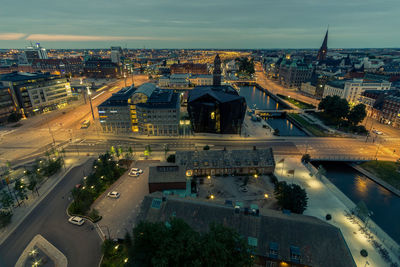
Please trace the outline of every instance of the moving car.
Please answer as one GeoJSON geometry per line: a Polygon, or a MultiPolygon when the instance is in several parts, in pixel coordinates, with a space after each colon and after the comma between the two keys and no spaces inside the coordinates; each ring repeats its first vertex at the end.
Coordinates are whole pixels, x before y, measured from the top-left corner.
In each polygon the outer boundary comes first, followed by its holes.
{"type": "Polygon", "coordinates": [[[72,216],[74,217],[70,217],[68,220],[70,223],[81,226],[82,225],[83,225],[85,221],[84,220],[83,218],[76,216],[72,216]]]}
{"type": "Polygon", "coordinates": [[[108,197],[113,198],[119,198],[120,197],[120,193],[119,193],[116,191],[111,191],[113,192],[109,192],[107,195],[108,197]]]}

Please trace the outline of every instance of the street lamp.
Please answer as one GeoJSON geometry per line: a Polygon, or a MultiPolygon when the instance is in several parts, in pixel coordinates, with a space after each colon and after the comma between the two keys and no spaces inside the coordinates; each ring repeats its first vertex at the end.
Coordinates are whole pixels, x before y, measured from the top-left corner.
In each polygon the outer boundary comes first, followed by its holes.
{"type": "Polygon", "coordinates": [[[127,80],[127,76],[125,71],[124,73],[125,86],[126,88],[127,84],[126,82],[127,80]]]}
{"type": "Polygon", "coordinates": [[[91,94],[92,94],[90,90],[89,86],[85,87],[87,88],[88,96],[90,104],[91,111],[93,119],[94,122],[95,118],[93,110],[92,103],[91,94]]]}

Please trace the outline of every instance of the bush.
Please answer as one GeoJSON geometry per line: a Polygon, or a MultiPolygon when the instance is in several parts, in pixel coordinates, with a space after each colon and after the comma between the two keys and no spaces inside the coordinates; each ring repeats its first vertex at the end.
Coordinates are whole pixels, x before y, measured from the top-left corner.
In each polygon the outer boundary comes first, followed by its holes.
{"type": "Polygon", "coordinates": [[[299,185],[293,184],[287,184],[284,180],[275,184],[275,188],[274,192],[279,206],[283,209],[289,210],[294,213],[302,214],[307,207],[308,199],[305,189],[301,188],[299,185]]]}
{"type": "Polygon", "coordinates": [[[326,215],[326,220],[328,220],[328,221],[332,219],[332,216],[329,214],[326,215]]]}
{"type": "Polygon", "coordinates": [[[175,163],[175,155],[173,154],[174,155],[169,155],[167,159],[167,162],[171,163],[175,163]]]}
{"type": "Polygon", "coordinates": [[[364,249],[363,248],[360,252],[360,253],[363,257],[367,257],[368,256],[368,252],[364,249]]]}
{"type": "Polygon", "coordinates": [[[13,216],[12,212],[8,211],[0,211],[0,229],[8,225],[11,222],[12,214],[13,216]]]}
{"type": "Polygon", "coordinates": [[[99,214],[98,210],[94,209],[93,209],[89,212],[88,216],[93,222],[97,222],[98,221],[102,218],[99,214]]]}
{"type": "Polygon", "coordinates": [[[203,150],[210,150],[210,147],[207,145],[206,144],[203,148],[203,150]]]}

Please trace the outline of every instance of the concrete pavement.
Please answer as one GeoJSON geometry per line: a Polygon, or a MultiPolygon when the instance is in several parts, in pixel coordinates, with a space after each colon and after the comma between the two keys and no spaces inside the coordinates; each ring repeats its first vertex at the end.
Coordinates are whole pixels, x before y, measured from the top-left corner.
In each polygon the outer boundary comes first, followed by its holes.
{"type": "MultiPolygon", "coordinates": [[[[306,189],[309,198],[308,207],[304,214],[314,216],[324,221],[326,214],[332,214],[332,219],[328,222],[341,229],[343,235],[355,261],[358,266],[364,266],[367,260],[371,266],[387,266],[387,264],[359,230],[358,226],[350,221],[345,215],[345,211],[356,205],[352,202],[331,183],[326,179],[320,180],[314,176],[310,176],[310,172],[300,161],[300,157],[285,157],[284,162],[277,163],[275,173],[279,181],[286,181],[292,183],[298,184],[306,189]],[[366,249],[369,257],[365,258],[360,255],[360,249],[366,249]],[[295,170],[295,175],[288,174],[287,170],[295,170]]],[[[391,258],[396,260],[395,254],[391,251],[391,258]]],[[[283,157],[276,157],[276,162],[280,161],[283,157]]],[[[373,237],[378,240],[380,239],[377,236],[373,237]]]]}

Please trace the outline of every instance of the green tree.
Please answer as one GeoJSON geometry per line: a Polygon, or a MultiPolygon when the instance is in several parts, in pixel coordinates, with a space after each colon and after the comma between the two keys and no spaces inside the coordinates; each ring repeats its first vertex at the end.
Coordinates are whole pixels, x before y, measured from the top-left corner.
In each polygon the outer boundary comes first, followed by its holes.
{"type": "Polygon", "coordinates": [[[241,57],[243,58],[236,58],[235,60],[239,70],[239,72],[250,76],[254,74],[255,73],[254,64],[254,59],[252,58],[250,59],[246,57],[241,57]]]}
{"type": "Polygon", "coordinates": [[[346,99],[343,99],[338,96],[327,96],[320,101],[318,108],[323,111],[325,115],[331,119],[334,123],[339,123],[340,119],[344,118],[348,115],[349,111],[349,105],[346,99]]]}
{"type": "Polygon", "coordinates": [[[186,223],[182,219],[173,218],[168,222],[164,223],[160,222],[153,223],[149,222],[140,222],[133,230],[133,243],[132,248],[129,253],[129,261],[132,266],[236,266],[252,266],[253,260],[251,256],[253,251],[248,245],[246,241],[234,230],[218,224],[212,224],[208,233],[202,234],[195,231],[186,223]]]}
{"type": "Polygon", "coordinates": [[[29,171],[28,176],[29,183],[27,187],[32,193],[32,195],[35,190],[36,192],[39,197],[39,193],[37,188],[38,180],[37,172],[30,172],[29,171]]]}
{"type": "Polygon", "coordinates": [[[150,156],[152,151],[150,145],[146,145],[145,149],[144,154],[146,157],[150,156]]]}
{"type": "Polygon", "coordinates": [[[203,150],[210,150],[210,146],[209,145],[205,145],[203,148],[203,150]]]}
{"type": "Polygon", "coordinates": [[[305,190],[298,185],[294,184],[289,184],[289,185],[285,182],[279,182],[276,186],[274,192],[277,200],[282,209],[287,209],[295,213],[301,214],[305,211],[308,202],[308,198],[305,190]]]}
{"type": "Polygon", "coordinates": [[[175,163],[175,158],[176,160],[175,154],[172,154],[168,156],[167,161],[167,162],[171,163],[175,163]]]}
{"type": "Polygon", "coordinates": [[[116,150],[114,146],[111,146],[110,149],[110,153],[112,156],[116,154],[116,150]]]}
{"type": "Polygon", "coordinates": [[[8,209],[9,209],[10,213],[12,211],[12,207],[14,203],[14,200],[10,193],[6,191],[2,191],[0,195],[0,203],[1,203],[3,208],[8,209]]]}
{"type": "Polygon", "coordinates": [[[14,191],[15,189],[17,196],[21,199],[19,200],[23,200],[27,197],[26,190],[27,192],[26,188],[27,188],[24,182],[20,179],[15,182],[14,191]]]}
{"type": "Polygon", "coordinates": [[[364,104],[357,104],[357,105],[353,107],[347,115],[347,119],[351,124],[355,126],[362,122],[366,116],[366,108],[364,104]]]}

